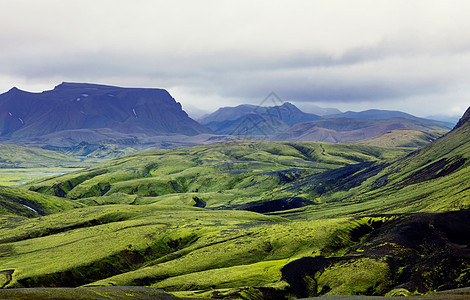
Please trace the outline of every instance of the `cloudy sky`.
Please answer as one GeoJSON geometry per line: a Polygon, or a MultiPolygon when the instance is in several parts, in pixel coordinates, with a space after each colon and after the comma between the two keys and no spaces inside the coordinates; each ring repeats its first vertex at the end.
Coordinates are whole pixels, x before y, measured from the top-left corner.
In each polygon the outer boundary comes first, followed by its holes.
{"type": "Polygon", "coordinates": [[[63,81],[98,83],[132,87],[158,87],[167,89],[185,108],[208,110],[244,103],[258,104],[272,91],[285,101],[290,101],[308,110],[309,104],[355,111],[371,108],[402,110],[419,116],[440,115],[461,115],[470,104],[470,1],[396,0],[317,1],[313,0],[270,1],[180,0],[167,1],[135,0],[0,0],[0,94],[14,86],[27,91],[49,90],[63,81]]]}

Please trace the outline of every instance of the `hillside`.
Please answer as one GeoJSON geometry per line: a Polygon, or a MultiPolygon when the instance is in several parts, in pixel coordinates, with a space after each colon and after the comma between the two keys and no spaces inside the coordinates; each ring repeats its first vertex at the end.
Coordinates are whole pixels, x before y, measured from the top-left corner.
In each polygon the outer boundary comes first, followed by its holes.
{"type": "Polygon", "coordinates": [[[82,158],[70,156],[53,151],[33,147],[29,147],[13,144],[0,144],[0,169],[7,168],[32,168],[55,167],[85,167],[97,163],[91,160],[86,161],[82,158]]]}
{"type": "MultiPolygon", "coordinates": [[[[81,168],[92,166],[104,161],[104,159],[79,157],[73,155],[69,155],[54,151],[33,147],[11,144],[0,144],[0,186],[12,186],[43,177],[66,173],[77,170],[81,168]]],[[[108,151],[107,157],[110,156],[108,151]]]]}
{"type": "Polygon", "coordinates": [[[12,216],[35,217],[75,208],[84,206],[78,203],[75,203],[69,200],[60,198],[47,196],[40,194],[14,188],[6,187],[0,187],[0,215],[12,216]]]}
{"type": "Polygon", "coordinates": [[[174,100],[166,90],[159,89],[127,88],[81,83],[62,83],[52,90],[39,93],[30,93],[13,88],[0,96],[0,136],[12,139],[39,137],[48,134],[60,132],[66,136],[74,136],[66,132],[70,130],[83,129],[94,129],[107,128],[115,132],[119,136],[125,133],[152,135],[176,134],[193,135],[200,133],[209,132],[209,130],[190,118],[182,109],[181,105],[174,100]]]}
{"type": "MultiPolygon", "coordinates": [[[[59,205],[39,218],[13,211],[0,212],[0,286],[5,288],[44,287],[90,287],[89,293],[103,286],[145,286],[147,294],[159,288],[180,297],[239,299],[291,299],[317,296],[352,295],[422,296],[439,299],[444,295],[468,296],[468,290],[457,290],[433,295],[428,293],[470,287],[470,225],[470,185],[469,180],[470,108],[453,130],[418,150],[349,144],[235,141],[171,150],[156,150],[119,158],[91,168],[26,184],[22,195],[15,189],[4,190],[14,199],[40,196],[43,202],[59,205]]],[[[60,292],[74,293],[78,290],[60,292]]]]}
{"type": "Polygon", "coordinates": [[[470,168],[468,168],[468,161],[470,150],[470,113],[468,109],[467,111],[453,130],[420,149],[415,151],[385,168],[358,186],[350,189],[345,193],[331,194],[322,198],[326,203],[325,207],[306,208],[307,212],[300,213],[313,218],[318,215],[327,216],[336,216],[360,214],[385,213],[432,212],[465,209],[470,208],[470,180],[470,168]],[[338,199],[347,199],[338,205],[338,199]],[[336,203],[329,206],[328,202],[336,203]]]}
{"type": "MultiPolygon", "coordinates": [[[[63,175],[28,183],[27,187],[32,191],[74,199],[78,199],[82,202],[99,201],[122,201],[138,203],[190,204],[210,208],[228,208],[245,209],[264,212],[303,206],[312,203],[312,199],[293,197],[291,192],[282,191],[283,187],[291,185],[299,178],[351,165],[362,164],[372,165],[377,161],[389,161],[396,157],[408,154],[409,150],[368,146],[310,143],[286,143],[235,141],[188,148],[168,150],[157,150],[120,158],[95,167],[63,175]]],[[[386,165],[378,163],[375,173],[386,165]]]]}
{"type": "Polygon", "coordinates": [[[377,146],[388,147],[399,147],[420,148],[432,142],[446,133],[446,131],[425,131],[417,130],[401,129],[396,130],[388,131],[372,138],[358,141],[354,142],[358,144],[377,146]]]}

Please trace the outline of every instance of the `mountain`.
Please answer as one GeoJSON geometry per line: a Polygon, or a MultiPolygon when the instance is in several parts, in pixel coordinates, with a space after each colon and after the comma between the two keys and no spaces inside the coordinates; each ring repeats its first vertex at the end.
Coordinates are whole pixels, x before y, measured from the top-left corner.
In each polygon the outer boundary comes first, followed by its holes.
{"type": "Polygon", "coordinates": [[[207,124],[213,122],[220,122],[230,120],[234,120],[239,118],[249,113],[256,111],[259,107],[255,105],[244,104],[234,107],[224,107],[220,108],[216,111],[203,117],[197,120],[202,124],[207,124]]]}
{"type": "Polygon", "coordinates": [[[429,119],[438,121],[442,122],[446,124],[451,124],[451,126],[454,126],[458,121],[460,117],[461,116],[455,116],[437,115],[430,115],[432,116],[427,116],[426,119],[429,119]]]}
{"type": "Polygon", "coordinates": [[[368,188],[372,191],[367,193],[368,199],[376,199],[387,200],[390,191],[394,191],[393,197],[400,200],[400,205],[392,204],[383,207],[384,211],[394,205],[394,209],[398,211],[434,211],[453,210],[465,208],[470,208],[470,180],[470,169],[468,163],[470,159],[470,107],[452,130],[440,138],[391,165],[373,179],[374,184],[368,188]]]}
{"type": "MultiPolygon", "coordinates": [[[[128,286],[144,286],[163,290],[181,297],[236,299],[291,299],[321,296],[355,295],[358,299],[367,296],[416,296],[420,299],[468,298],[470,282],[470,163],[470,108],[451,131],[418,150],[350,144],[252,141],[236,141],[169,150],[157,150],[115,159],[95,167],[30,183],[19,189],[0,189],[1,200],[8,208],[0,212],[0,288],[70,287],[91,288],[88,292],[120,291],[133,295],[128,286]],[[443,290],[454,290],[433,295],[428,294],[443,290]],[[104,286],[116,286],[105,291],[104,286]]],[[[355,130],[357,123],[350,123],[340,127],[355,130]]],[[[25,289],[32,293],[45,293],[43,289],[25,289]]]]}
{"type": "Polygon", "coordinates": [[[325,118],[346,118],[366,120],[370,120],[385,119],[401,117],[401,118],[405,118],[420,119],[410,114],[399,111],[382,110],[374,109],[369,110],[361,111],[360,112],[348,111],[343,113],[326,115],[325,118]]]}
{"type": "Polygon", "coordinates": [[[396,130],[388,131],[372,138],[358,141],[354,142],[358,144],[386,147],[399,147],[420,148],[432,142],[446,133],[446,131],[425,131],[421,130],[401,129],[396,130]]]}
{"type": "MultiPolygon", "coordinates": [[[[470,159],[470,107],[454,128],[443,136],[402,158],[398,159],[362,182],[355,180],[348,172],[346,167],[342,172],[332,173],[323,173],[321,177],[323,181],[330,182],[329,186],[323,185],[323,189],[331,193],[319,193],[313,188],[303,189],[303,193],[309,193],[310,197],[321,196],[324,203],[336,203],[340,200],[341,204],[334,207],[327,205],[328,211],[311,208],[316,212],[314,213],[307,208],[304,213],[312,217],[318,212],[322,217],[331,216],[339,217],[344,215],[389,214],[424,212],[439,212],[453,210],[470,209],[470,167],[468,163],[470,159]],[[339,194],[333,191],[341,191],[339,194]]],[[[301,187],[310,185],[315,178],[307,177],[297,181],[297,185],[301,187]]],[[[363,168],[361,172],[366,173],[376,170],[376,166],[363,168]]]]}
{"type": "Polygon", "coordinates": [[[272,140],[283,141],[318,141],[335,143],[342,142],[351,142],[371,138],[391,130],[404,129],[427,131],[432,130],[446,130],[450,129],[442,123],[411,118],[396,117],[388,119],[363,119],[341,118],[330,118],[322,120],[310,122],[300,123],[293,126],[284,132],[273,137],[272,140]]]}
{"type": "Polygon", "coordinates": [[[323,117],[326,116],[331,115],[340,114],[342,113],[339,109],[333,108],[324,108],[316,105],[310,104],[303,104],[302,102],[302,110],[306,112],[318,115],[323,117]]]}
{"type": "Polygon", "coordinates": [[[222,134],[243,135],[247,134],[252,135],[269,135],[281,132],[293,125],[302,122],[317,120],[321,119],[320,116],[303,112],[294,105],[290,103],[285,103],[281,105],[269,107],[249,105],[242,105],[235,107],[227,107],[221,108],[215,112],[199,120],[203,124],[218,134],[222,134]]]}
{"type": "Polygon", "coordinates": [[[379,120],[393,118],[407,118],[441,123],[450,128],[454,126],[456,122],[452,120],[440,118],[433,119],[432,117],[428,118],[420,118],[410,114],[404,112],[387,110],[370,109],[370,110],[361,111],[359,112],[349,111],[342,113],[338,113],[326,115],[322,116],[325,118],[334,118],[332,119],[341,118],[347,118],[363,120],[379,120]]]}
{"type": "Polygon", "coordinates": [[[121,134],[143,134],[151,136],[173,134],[194,135],[211,131],[190,118],[182,109],[181,104],[177,103],[165,89],[128,88],[82,83],[62,83],[52,90],[39,93],[32,93],[13,88],[0,96],[0,136],[9,139],[33,138],[59,132],[66,136],[74,136],[74,133],[66,134],[70,130],[84,129],[91,130],[106,128],[121,134]]]}

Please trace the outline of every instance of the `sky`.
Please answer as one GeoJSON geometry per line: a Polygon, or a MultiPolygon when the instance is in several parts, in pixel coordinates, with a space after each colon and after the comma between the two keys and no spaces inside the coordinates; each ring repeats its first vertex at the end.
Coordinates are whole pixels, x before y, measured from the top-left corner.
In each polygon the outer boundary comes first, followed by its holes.
{"type": "Polygon", "coordinates": [[[470,1],[369,0],[312,0],[270,1],[182,0],[164,1],[152,0],[0,0],[0,94],[15,86],[25,91],[37,92],[51,89],[62,82],[86,82],[131,87],[151,87],[167,89],[184,108],[194,112],[215,110],[219,107],[261,103],[271,92],[307,111],[313,105],[356,111],[373,108],[405,111],[421,117],[433,115],[459,116],[470,106],[470,1]]]}

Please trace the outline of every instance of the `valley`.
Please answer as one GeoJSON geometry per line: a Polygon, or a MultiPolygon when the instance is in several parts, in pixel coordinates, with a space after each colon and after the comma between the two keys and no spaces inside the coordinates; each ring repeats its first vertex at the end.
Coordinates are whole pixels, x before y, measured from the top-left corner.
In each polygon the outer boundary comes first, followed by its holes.
{"type": "MultiPolygon", "coordinates": [[[[120,89],[115,87],[64,83],[45,95],[83,95],[86,88],[90,103],[72,98],[74,104],[89,108],[97,101],[108,101],[109,95],[131,99],[138,109],[117,105],[107,117],[110,123],[89,128],[73,127],[79,123],[90,124],[90,119],[82,120],[71,111],[68,119],[78,123],[63,123],[60,128],[28,138],[28,130],[41,128],[34,113],[21,115],[24,123],[32,127],[15,127],[5,120],[2,137],[6,142],[0,145],[0,177],[4,180],[0,190],[0,296],[16,299],[51,299],[59,296],[67,299],[131,299],[179,299],[184,298],[249,299],[295,299],[326,296],[407,296],[418,299],[466,298],[470,284],[469,218],[470,214],[470,109],[450,132],[446,124],[408,116],[398,112],[370,111],[328,117],[304,113],[287,104],[255,114],[264,126],[254,126],[244,135],[233,135],[233,129],[252,117],[256,106],[236,107],[235,119],[230,119],[231,108],[220,111],[204,126],[191,119],[161,90],[120,89]],[[170,120],[164,113],[154,114],[149,109],[146,120],[135,121],[155,98],[164,99],[181,121],[170,120]],[[164,131],[157,133],[145,129],[156,124],[164,131]],[[277,120],[266,124],[267,116],[276,115],[277,120]]],[[[14,90],[1,97],[20,94],[22,101],[41,96],[14,90]]],[[[70,101],[60,104],[67,108],[71,99],[53,96],[49,101],[70,101]]],[[[17,103],[9,98],[0,105],[17,103]]]]}

